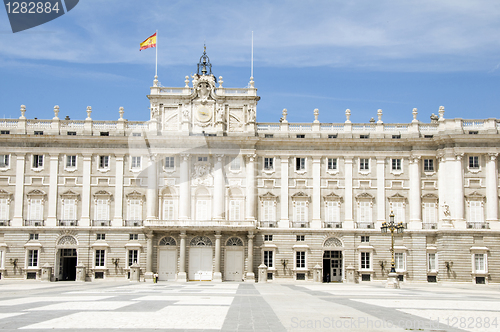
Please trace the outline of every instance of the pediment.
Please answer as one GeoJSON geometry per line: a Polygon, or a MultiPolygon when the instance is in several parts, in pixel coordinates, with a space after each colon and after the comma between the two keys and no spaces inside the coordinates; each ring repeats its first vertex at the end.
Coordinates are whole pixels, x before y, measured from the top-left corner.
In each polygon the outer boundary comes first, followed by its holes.
{"type": "Polygon", "coordinates": [[[374,198],[375,197],[370,194],[365,192],[366,193],[361,193],[357,195],[356,194],[356,199],[362,199],[373,200],[374,198]]]}
{"type": "Polygon", "coordinates": [[[406,200],[406,197],[400,194],[401,193],[397,193],[393,195],[388,197],[388,199],[392,201],[399,200],[406,200]]]}
{"type": "Polygon", "coordinates": [[[422,200],[433,200],[438,201],[439,199],[437,195],[430,193],[426,194],[421,196],[422,200]]]}
{"type": "Polygon", "coordinates": [[[38,189],[35,189],[27,193],[27,196],[44,196],[47,194],[43,191],[38,189]]]}
{"type": "Polygon", "coordinates": [[[260,199],[265,200],[276,200],[277,198],[278,197],[270,192],[268,192],[263,195],[259,195],[260,199]]]}
{"type": "Polygon", "coordinates": [[[94,192],[94,196],[111,196],[112,194],[104,190],[100,190],[95,193],[94,192]]]}
{"type": "Polygon", "coordinates": [[[476,191],[473,192],[469,194],[465,195],[466,198],[471,199],[481,200],[485,198],[485,196],[481,194],[476,191]]]}
{"type": "Polygon", "coordinates": [[[333,192],[332,192],[329,194],[324,196],[324,200],[327,201],[340,201],[338,200],[342,201],[342,197],[338,195],[333,192]]]}
{"type": "Polygon", "coordinates": [[[60,194],[61,197],[66,198],[78,198],[80,195],[72,190],[70,189],[64,192],[65,193],[60,194]]]}
{"type": "Polygon", "coordinates": [[[307,193],[302,192],[298,192],[294,194],[290,197],[295,198],[309,198],[309,195],[305,194],[307,193]]]}
{"type": "Polygon", "coordinates": [[[131,192],[126,195],[127,198],[143,198],[144,195],[136,190],[135,190],[131,192]]]}
{"type": "Polygon", "coordinates": [[[0,196],[4,197],[7,196],[11,196],[12,194],[8,192],[1,188],[0,189],[0,196]]]}

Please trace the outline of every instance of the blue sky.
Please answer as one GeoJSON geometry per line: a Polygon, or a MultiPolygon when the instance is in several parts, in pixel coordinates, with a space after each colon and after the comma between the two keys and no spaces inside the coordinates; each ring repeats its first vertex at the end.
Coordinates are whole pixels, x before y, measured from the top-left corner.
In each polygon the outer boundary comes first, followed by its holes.
{"type": "Polygon", "coordinates": [[[154,48],[139,52],[139,43],[158,30],[159,80],[163,86],[184,86],[184,76],[194,74],[205,41],[215,76],[223,76],[224,87],[246,87],[250,78],[251,31],[254,31],[254,68],[255,84],[261,97],[257,110],[257,121],[262,122],[278,122],[283,108],[287,108],[290,122],[313,122],[313,109],[319,108],[321,122],[343,122],[345,109],[351,109],[353,122],[366,122],[382,108],[384,122],[410,122],[412,108],[419,108],[419,121],[428,122],[431,113],[437,113],[439,106],[445,106],[445,117],[470,119],[499,117],[500,93],[500,2],[493,0],[449,0],[390,1],[386,0],[266,1],[225,1],[105,0],[82,0],[72,11],[48,23],[16,34],[12,34],[5,10],[0,9],[0,117],[18,118],[21,103],[26,105],[28,118],[49,119],[53,117],[53,105],[60,105],[60,117],[68,115],[73,119],[84,119],[86,106],[93,107],[92,118],[98,120],[117,120],[119,106],[125,107],[125,118],[132,120],[147,120],[149,115],[147,95],[154,76],[154,48]]]}

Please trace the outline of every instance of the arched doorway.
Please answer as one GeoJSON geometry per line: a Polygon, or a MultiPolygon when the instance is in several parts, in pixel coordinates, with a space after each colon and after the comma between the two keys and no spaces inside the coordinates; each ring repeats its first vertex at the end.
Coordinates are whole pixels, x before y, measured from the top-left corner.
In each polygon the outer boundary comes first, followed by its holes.
{"type": "Polygon", "coordinates": [[[211,281],[213,274],[213,255],[212,242],[209,237],[203,236],[198,236],[193,238],[190,242],[189,257],[189,267],[188,274],[189,280],[200,281],[211,281]]]}
{"type": "Polygon", "coordinates": [[[238,237],[231,237],[226,241],[225,252],[225,259],[224,263],[225,271],[225,281],[242,281],[243,277],[244,247],[243,241],[238,237]]]}
{"type": "Polygon", "coordinates": [[[177,244],[174,238],[170,236],[167,236],[160,239],[158,249],[158,276],[159,280],[172,281],[176,279],[177,265],[177,253],[176,246],[177,244]]]}
{"type": "Polygon", "coordinates": [[[343,278],[343,260],[342,249],[343,245],[341,240],[335,237],[331,237],[324,241],[323,248],[323,282],[342,282],[343,278]]]}
{"type": "Polygon", "coordinates": [[[71,235],[64,235],[58,240],[57,245],[57,256],[56,258],[58,270],[56,272],[57,280],[62,281],[76,281],[77,251],[78,242],[75,237],[71,235]]]}

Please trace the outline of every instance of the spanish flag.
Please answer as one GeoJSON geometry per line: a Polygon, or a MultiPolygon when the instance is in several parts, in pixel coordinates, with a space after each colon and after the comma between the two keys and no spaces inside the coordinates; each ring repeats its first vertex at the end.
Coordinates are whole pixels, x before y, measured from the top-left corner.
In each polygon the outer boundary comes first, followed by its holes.
{"type": "Polygon", "coordinates": [[[140,51],[146,49],[156,47],[157,39],[157,33],[156,33],[149,37],[140,44],[140,51]]]}

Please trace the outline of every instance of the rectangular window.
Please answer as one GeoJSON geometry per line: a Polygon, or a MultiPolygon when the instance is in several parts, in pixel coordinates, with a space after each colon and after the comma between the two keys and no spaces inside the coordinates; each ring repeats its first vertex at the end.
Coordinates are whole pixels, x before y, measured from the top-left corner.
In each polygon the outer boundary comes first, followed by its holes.
{"type": "Polygon", "coordinates": [[[72,131],[68,131],[67,134],[69,136],[76,136],[76,132],[72,131]]]}
{"type": "Polygon", "coordinates": [[[170,199],[165,199],[163,202],[163,219],[166,220],[173,220],[174,218],[174,201],[170,199]]]}
{"type": "Polygon", "coordinates": [[[361,158],[359,161],[359,169],[362,170],[369,170],[369,159],[365,158],[361,158]]]}
{"type": "Polygon", "coordinates": [[[43,220],[43,204],[42,199],[30,199],[29,212],[29,220],[39,221],[43,220]]]}
{"type": "Polygon", "coordinates": [[[371,269],[370,260],[370,252],[361,252],[361,269],[365,269],[366,270],[371,269]]]}
{"type": "Polygon", "coordinates": [[[96,236],[96,240],[105,240],[105,234],[103,233],[97,233],[96,236]]]}
{"type": "Polygon", "coordinates": [[[241,161],[239,157],[235,157],[235,158],[231,160],[230,166],[230,170],[235,171],[239,171],[241,167],[241,161]]]}
{"type": "Polygon", "coordinates": [[[401,222],[405,222],[405,215],[404,206],[403,202],[391,202],[392,207],[392,211],[394,215],[394,221],[397,223],[401,222]]]}
{"type": "Polygon", "coordinates": [[[297,201],[295,202],[294,221],[299,222],[304,222],[308,221],[307,215],[307,211],[306,202],[304,201],[297,201]]]}
{"type": "Polygon", "coordinates": [[[129,202],[128,220],[136,220],[134,221],[142,220],[142,203],[140,199],[131,199],[129,202]]]}
{"type": "Polygon", "coordinates": [[[359,217],[358,221],[361,222],[372,222],[372,203],[368,201],[363,201],[359,202],[359,217]]]}
{"type": "Polygon", "coordinates": [[[305,236],[303,235],[297,235],[296,237],[296,241],[305,241],[305,236]]]}
{"type": "Polygon", "coordinates": [[[138,262],[138,250],[136,249],[132,249],[134,250],[128,250],[128,266],[134,265],[133,264],[138,262]]]}
{"type": "Polygon", "coordinates": [[[405,270],[405,266],[404,253],[394,253],[395,265],[396,272],[397,271],[403,271],[405,270]]]}
{"type": "Polygon", "coordinates": [[[37,267],[38,265],[38,257],[39,251],[37,250],[28,250],[28,262],[27,266],[30,267],[37,267]]]}
{"type": "Polygon", "coordinates": [[[477,156],[469,156],[469,168],[472,169],[479,169],[479,157],[477,156]]]}
{"type": "Polygon", "coordinates": [[[97,221],[106,221],[110,220],[109,217],[109,209],[108,200],[106,199],[97,199],[96,202],[96,209],[95,216],[97,221]]]}
{"type": "Polygon", "coordinates": [[[361,242],[368,243],[369,241],[369,236],[361,236],[360,238],[361,242]]]}
{"type": "Polygon", "coordinates": [[[43,135],[43,131],[34,131],[34,135],[43,135]]]}
{"type": "Polygon", "coordinates": [[[272,134],[265,134],[265,138],[272,138],[275,136],[272,134]]]}
{"type": "Polygon", "coordinates": [[[102,169],[107,169],[109,166],[109,156],[99,156],[99,168],[102,169]]]}
{"type": "Polygon", "coordinates": [[[198,199],[196,203],[196,219],[199,220],[208,220],[208,205],[209,201],[207,200],[198,199]]]}
{"type": "Polygon", "coordinates": [[[326,221],[329,222],[340,222],[340,212],[339,205],[337,202],[331,201],[327,201],[325,206],[326,210],[326,221]]]}
{"type": "Polygon", "coordinates": [[[98,267],[105,267],[105,250],[100,249],[95,251],[95,266],[98,267]]]}
{"type": "Polygon", "coordinates": [[[337,170],[337,159],[335,158],[328,158],[327,164],[328,162],[327,169],[330,170],[337,170]]]}
{"type": "Polygon", "coordinates": [[[100,132],[100,136],[109,136],[109,132],[100,132]]]}
{"type": "Polygon", "coordinates": [[[9,155],[0,155],[0,167],[5,168],[9,166],[9,155]]]}
{"type": "Polygon", "coordinates": [[[276,221],[275,206],[275,202],[266,200],[267,201],[263,201],[263,209],[262,214],[263,221],[276,221]]]}
{"type": "Polygon", "coordinates": [[[428,271],[437,271],[436,258],[436,253],[428,253],[428,271]]]}
{"type": "Polygon", "coordinates": [[[0,221],[6,221],[10,220],[9,215],[9,204],[8,199],[4,198],[2,199],[0,199],[0,221]]]}
{"type": "Polygon", "coordinates": [[[475,272],[486,272],[485,255],[486,254],[474,254],[474,260],[475,272]]]}
{"type": "Polygon", "coordinates": [[[0,133],[0,134],[4,135],[2,134],[10,134],[10,131],[8,130],[1,130],[0,133]]]}
{"type": "Polygon", "coordinates": [[[305,268],[306,266],[306,261],[305,263],[306,256],[306,252],[304,251],[297,251],[296,254],[296,268],[305,268]]]}
{"type": "Polygon", "coordinates": [[[273,251],[264,251],[264,259],[263,264],[267,266],[269,268],[273,268],[273,251]]]}
{"type": "Polygon", "coordinates": [[[129,234],[129,240],[138,240],[138,234],[136,233],[131,233],[133,234],[129,234]]]}
{"type": "Polygon", "coordinates": [[[436,203],[432,202],[424,202],[423,205],[423,223],[436,223],[437,221],[437,208],[436,203]]]}
{"type": "Polygon", "coordinates": [[[39,238],[39,234],[37,233],[32,233],[30,234],[29,235],[29,240],[38,240],[39,238]]]}
{"type": "Polygon", "coordinates": [[[307,160],[304,158],[296,158],[296,170],[299,171],[305,170],[306,165],[305,161],[307,160]]]}
{"type": "Polygon", "coordinates": [[[434,160],[432,159],[424,159],[423,162],[424,172],[434,172],[434,160]]]}
{"type": "Polygon", "coordinates": [[[274,158],[266,158],[268,157],[264,158],[264,170],[273,170],[274,168],[274,158]]]}
{"type": "Polygon", "coordinates": [[[43,167],[43,155],[33,155],[33,168],[39,168],[43,167]]]}
{"type": "Polygon", "coordinates": [[[208,157],[204,156],[202,157],[198,157],[197,160],[198,158],[198,162],[206,162],[208,161],[208,157]]]}
{"type": "Polygon", "coordinates": [[[273,241],[273,235],[264,235],[264,241],[273,241]]]}
{"type": "Polygon", "coordinates": [[[175,165],[175,158],[173,157],[165,157],[165,166],[163,166],[167,169],[174,169],[175,165]]]}
{"type": "Polygon", "coordinates": [[[141,157],[139,156],[132,156],[131,161],[131,168],[136,169],[142,168],[141,167],[141,157]]]}
{"type": "Polygon", "coordinates": [[[483,222],[484,220],[483,206],[482,201],[474,201],[472,200],[468,202],[469,204],[469,221],[472,222],[483,222]]]}
{"type": "Polygon", "coordinates": [[[392,170],[400,171],[401,169],[401,159],[392,159],[392,170]]]}
{"type": "Polygon", "coordinates": [[[62,219],[66,221],[72,221],[77,220],[76,211],[76,200],[74,199],[64,199],[63,202],[63,217],[62,219]]]}
{"type": "Polygon", "coordinates": [[[69,156],[66,156],[66,167],[71,168],[77,167],[76,166],[76,157],[75,155],[71,156],[67,155],[69,156]]]}
{"type": "Polygon", "coordinates": [[[232,220],[237,221],[241,220],[241,200],[230,200],[229,205],[229,220],[232,220]]]}

